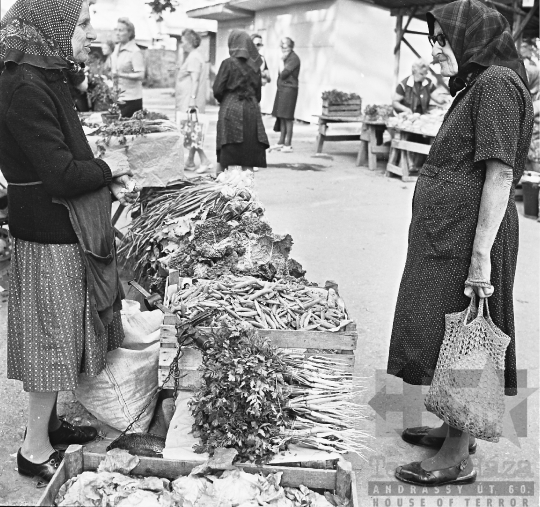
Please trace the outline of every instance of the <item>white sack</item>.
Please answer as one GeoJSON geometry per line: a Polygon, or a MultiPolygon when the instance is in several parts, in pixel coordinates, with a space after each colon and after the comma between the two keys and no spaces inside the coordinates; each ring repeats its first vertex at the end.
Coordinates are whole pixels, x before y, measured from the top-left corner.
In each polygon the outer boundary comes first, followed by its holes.
{"type": "MultiPolygon", "coordinates": [[[[126,337],[121,347],[108,353],[106,367],[97,377],[90,377],[81,373],[78,387],[74,392],[77,399],[87,410],[99,420],[120,431],[124,430],[138,415],[158,388],[159,330],[163,316],[160,311],[154,312],[141,312],[139,303],[132,301],[123,301],[122,321],[126,337]]],[[[147,432],[152,418],[157,400],[157,396],[133,428],[134,432],[147,432]]]]}

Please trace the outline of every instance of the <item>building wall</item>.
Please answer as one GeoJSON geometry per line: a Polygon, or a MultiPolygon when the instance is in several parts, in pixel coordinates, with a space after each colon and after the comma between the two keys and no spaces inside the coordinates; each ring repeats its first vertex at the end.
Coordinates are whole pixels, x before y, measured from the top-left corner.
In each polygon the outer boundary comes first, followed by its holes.
{"type": "MultiPolygon", "coordinates": [[[[263,88],[261,108],[264,113],[271,113],[276,91],[276,84],[281,54],[279,45],[281,37],[290,36],[295,42],[295,49],[301,60],[300,85],[296,114],[297,119],[312,122],[316,120],[313,116],[321,113],[321,95],[324,90],[335,89],[357,93],[363,98],[363,104],[390,104],[395,85],[394,76],[395,17],[390,16],[390,12],[356,0],[323,0],[275,8],[256,12],[254,19],[241,19],[219,23],[217,38],[217,65],[228,56],[227,40],[231,30],[236,28],[261,34],[265,45],[264,50],[273,81],[263,88]]],[[[416,58],[403,44],[400,76],[404,77],[410,74],[411,63],[416,58]]],[[[419,51],[429,59],[429,42],[421,41],[419,51]]],[[[411,25],[411,29],[426,30],[422,24],[411,25]]],[[[407,36],[414,46],[417,41],[416,37],[407,36]]]]}

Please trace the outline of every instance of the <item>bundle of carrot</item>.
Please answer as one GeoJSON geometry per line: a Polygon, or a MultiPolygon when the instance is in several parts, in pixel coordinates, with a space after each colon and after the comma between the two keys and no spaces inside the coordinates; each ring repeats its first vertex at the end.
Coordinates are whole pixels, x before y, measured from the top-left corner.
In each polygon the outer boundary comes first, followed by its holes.
{"type": "Polygon", "coordinates": [[[181,318],[190,318],[201,311],[211,308],[216,309],[212,321],[204,324],[212,327],[217,326],[224,316],[231,317],[234,322],[246,322],[258,329],[283,329],[325,331],[337,332],[351,322],[342,300],[332,288],[328,290],[304,285],[293,281],[264,282],[253,277],[227,277],[217,281],[202,282],[180,290],[170,297],[170,308],[173,313],[179,313],[181,318]]]}

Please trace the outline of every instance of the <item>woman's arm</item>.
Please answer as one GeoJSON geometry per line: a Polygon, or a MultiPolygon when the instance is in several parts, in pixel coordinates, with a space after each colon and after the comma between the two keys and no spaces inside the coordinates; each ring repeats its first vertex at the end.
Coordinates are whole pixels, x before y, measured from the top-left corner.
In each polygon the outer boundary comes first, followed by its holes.
{"type": "Polygon", "coordinates": [[[287,79],[300,65],[300,61],[298,57],[293,53],[291,56],[284,61],[284,68],[280,74],[280,79],[287,79]]]}
{"type": "Polygon", "coordinates": [[[393,97],[392,107],[398,112],[403,112],[412,113],[412,110],[408,107],[401,103],[405,97],[401,95],[396,92],[393,97]]]}
{"type": "MultiPolygon", "coordinates": [[[[507,208],[513,177],[513,168],[498,159],[486,160],[486,175],[481,198],[479,214],[468,276],[469,280],[490,282],[491,274],[491,263],[490,258],[491,250],[507,208]]],[[[488,289],[480,287],[474,287],[480,297],[488,297],[493,293],[493,289],[488,289]]],[[[468,287],[464,290],[466,295],[471,296],[473,288],[468,287]]]]}
{"type": "Polygon", "coordinates": [[[218,102],[222,102],[227,88],[227,83],[229,75],[229,65],[228,60],[224,60],[220,66],[218,73],[216,76],[213,86],[213,92],[214,96],[218,102]]]}
{"type": "Polygon", "coordinates": [[[196,101],[199,84],[200,79],[201,77],[201,73],[199,72],[194,71],[189,73],[191,79],[190,96],[189,106],[192,107],[192,106],[196,106],[196,101]]]}
{"type": "Polygon", "coordinates": [[[75,160],[65,141],[64,135],[61,129],[54,103],[48,94],[36,85],[23,83],[15,90],[6,117],[10,132],[34,171],[38,174],[46,192],[50,195],[57,197],[72,197],[96,190],[110,184],[112,177],[111,170],[106,162],[94,158],[87,160],[75,160]]]}
{"type": "Polygon", "coordinates": [[[132,54],[132,65],[134,72],[118,72],[117,76],[121,78],[126,79],[138,81],[142,81],[145,76],[145,71],[144,58],[141,51],[139,51],[132,54]]]}

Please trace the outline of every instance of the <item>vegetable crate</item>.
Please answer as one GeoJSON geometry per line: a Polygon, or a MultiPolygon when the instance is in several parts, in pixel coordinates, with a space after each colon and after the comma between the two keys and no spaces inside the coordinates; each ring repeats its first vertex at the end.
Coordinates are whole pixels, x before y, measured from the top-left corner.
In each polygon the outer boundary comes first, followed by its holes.
{"type": "Polygon", "coordinates": [[[323,100],[322,112],[323,116],[352,117],[357,117],[361,115],[361,109],[362,103],[361,99],[352,99],[339,103],[330,103],[329,100],[323,100]]]}
{"type": "MultiPolygon", "coordinates": [[[[350,462],[339,460],[336,470],[323,470],[304,468],[296,468],[273,466],[239,465],[245,472],[255,474],[260,473],[264,475],[277,472],[283,472],[281,486],[296,487],[303,485],[312,490],[317,489],[333,491],[338,495],[349,500],[351,507],[359,507],[356,489],[355,475],[350,462]]],[[[39,501],[37,506],[54,506],[55,499],[62,485],[70,479],[85,471],[95,471],[106,455],[84,451],[81,445],[71,445],[67,450],[63,461],[39,501]]],[[[201,462],[180,461],[155,458],[140,457],[140,461],[136,468],[131,472],[133,475],[163,477],[170,480],[175,479],[182,475],[187,475],[201,462]]]]}
{"type": "MultiPolygon", "coordinates": [[[[350,323],[341,332],[267,329],[257,329],[258,334],[262,337],[267,337],[273,345],[288,352],[305,355],[307,357],[315,355],[329,357],[334,357],[347,362],[347,368],[352,372],[354,368],[355,360],[354,352],[356,348],[358,339],[358,331],[355,323],[350,323]]],[[[177,353],[176,326],[177,318],[174,314],[165,314],[160,336],[159,379],[161,385],[169,373],[170,366],[177,353]]],[[[183,390],[195,390],[200,383],[202,376],[198,369],[202,362],[202,355],[199,349],[194,346],[187,346],[183,348],[184,354],[179,361],[179,367],[182,375],[179,381],[179,388],[183,390]]],[[[168,275],[167,286],[178,283],[178,271],[168,275]]],[[[171,379],[164,387],[168,389],[174,389],[174,381],[171,379]]],[[[210,327],[200,329],[210,331],[210,327]]]]}

